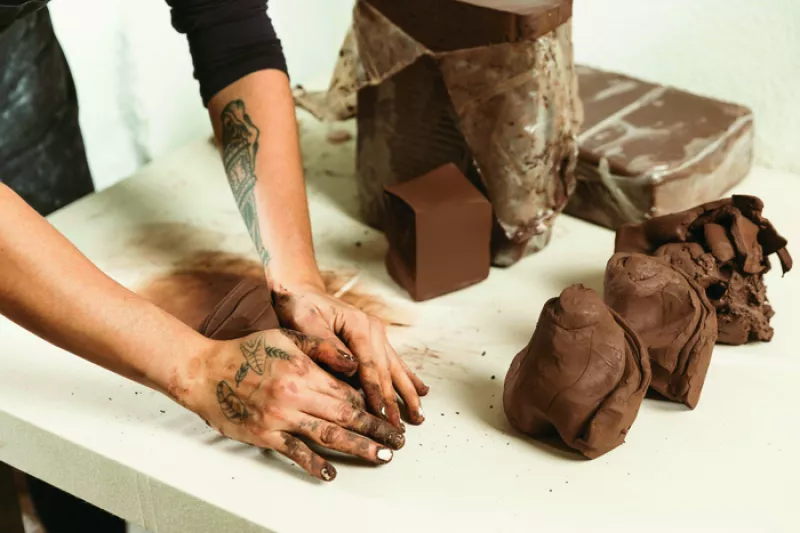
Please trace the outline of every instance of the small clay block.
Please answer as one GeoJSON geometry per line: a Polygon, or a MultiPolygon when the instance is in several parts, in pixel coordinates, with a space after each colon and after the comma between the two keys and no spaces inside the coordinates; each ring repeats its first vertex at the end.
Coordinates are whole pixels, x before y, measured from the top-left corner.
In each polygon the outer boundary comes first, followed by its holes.
{"type": "Polygon", "coordinates": [[[792,260],[787,248],[787,241],[762,214],[763,204],[760,199],[750,196],[734,196],[730,198],[704,204],[686,211],[652,219],[640,224],[625,224],[618,229],[616,239],[616,252],[642,253],[659,257],[680,270],[706,291],[706,295],[716,310],[719,333],[717,342],[736,345],[755,340],[770,341],[775,333],[769,323],[774,313],[767,299],[764,275],[771,268],[769,256],[777,253],[785,275],[792,267],[792,260]]]}
{"type": "Polygon", "coordinates": [[[385,187],[387,211],[386,232],[389,246],[386,262],[389,275],[417,301],[426,300],[480,282],[488,277],[490,265],[490,241],[492,226],[492,209],[490,204],[454,164],[447,164],[414,180],[385,187]]]}
{"type": "Polygon", "coordinates": [[[579,135],[580,152],[577,170],[577,189],[566,209],[568,214],[614,229],[625,223],[635,223],[682,210],[720,197],[745,177],[751,168],[754,136],[753,113],[745,107],[699,96],[673,88],[649,83],[615,73],[579,66],[577,70],[585,117],[582,131],[579,135]]]}
{"type": "Polygon", "coordinates": [[[605,302],[620,315],[639,336],[649,353],[652,372],[651,388],[668,399],[683,403],[694,410],[699,400],[717,337],[717,323],[715,310],[701,287],[689,279],[687,275],[660,259],[640,254],[615,254],[609,261],[605,277],[605,302]]]}
{"type": "Polygon", "coordinates": [[[202,335],[215,340],[229,340],[238,339],[260,331],[280,328],[279,323],[272,304],[271,294],[265,282],[261,283],[249,278],[245,278],[224,297],[210,313],[198,330],[202,335]]]}
{"type": "Polygon", "coordinates": [[[606,305],[596,292],[576,284],[566,289],[560,296],[546,302],[530,343],[515,358],[506,377],[504,391],[504,409],[510,424],[518,430],[535,438],[545,438],[556,432],[566,444],[591,459],[601,456],[623,443],[636,417],[651,380],[651,371],[647,352],[638,336],[623,319],[606,305]]]}

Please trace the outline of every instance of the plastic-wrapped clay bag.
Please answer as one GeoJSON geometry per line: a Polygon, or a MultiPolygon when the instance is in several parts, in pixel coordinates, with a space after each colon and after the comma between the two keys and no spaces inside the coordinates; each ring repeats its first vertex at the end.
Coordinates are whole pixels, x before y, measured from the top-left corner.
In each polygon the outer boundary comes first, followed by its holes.
{"type": "Polygon", "coordinates": [[[359,0],[355,8],[352,34],[347,37],[329,93],[323,97],[299,95],[299,103],[321,118],[342,118],[358,109],[358,175],[361,209],[366,222],[379,228],[384,223],[383,186],[412,179],[451,161],[458,165],[492,202],[496,220],[493,242],[493,263],[506,266],[547,245],[555,217],[562,211],[575,187],[574,172],[577,159],[576,135],[582,119],[572,47],[571,26],[572,0],[522,0],[493,3],[490,9],[452,0],[359,0]],[[358,91],[357,106],[352,100],[353,91],[358,91]]]}

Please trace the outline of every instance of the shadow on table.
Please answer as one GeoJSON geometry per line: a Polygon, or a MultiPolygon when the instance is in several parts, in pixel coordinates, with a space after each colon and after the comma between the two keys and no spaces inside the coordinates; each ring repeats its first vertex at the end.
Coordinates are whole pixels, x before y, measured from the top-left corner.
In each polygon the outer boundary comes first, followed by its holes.
{"type": "Polygon", "coordinates": [[[503,408],[503,386],[505,374],[494,379],[474,375],[471,379],[462,382],[455,391],[460,394],[459,401],[482,421],[493,428],[506,437],[515,445],[525,446],[529,445],[562,459],[570,461],[585,461],[583,457],[573,450],[569,449],[557,436],[543,439],[534,439],[521,434],[512,428],[505,415],[503,408]]]}

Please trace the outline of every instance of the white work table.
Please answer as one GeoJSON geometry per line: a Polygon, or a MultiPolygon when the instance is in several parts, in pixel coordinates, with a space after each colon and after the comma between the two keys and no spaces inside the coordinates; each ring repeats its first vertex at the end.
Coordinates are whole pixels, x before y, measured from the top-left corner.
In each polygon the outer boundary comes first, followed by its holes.
{"type": "MultiPolygon", "coordinates": [[[[602,276],[613,247],[613,233],[566,216],[559,217],[550,247],[507,270],[493,269],[490,278],[478,286],[422,304],[413,304],[389,279],[383,266],[384,238],[356,220],[353,142],[333,146],[325,141],[326,127],[304,119],[302,125],[313,223],[319,261],[324,268],[360,270],[362,290],[378,295],[413,319],[412,327],[392,329],[392,340],[432,389],[424,404],[427,423],[407,430],[407,444],[388,465],[378,468],[337,461],[338,477],[332,485],[316,482],[281,458],[216,436],[200,419],[159,394],[79,360],[0,318],[0,460],[43,479],[156,533],[269,531],[273,532],[506,531],[573,531],[585,526],[594,531],[800,531],[800,507],[797,501],[800,472],[800,355],[797,348],[800,271],[781,279],[778,267],[768,276],[769,296],[777,312],[773,343],[716,349],[698,409],[646,399],[625,445],[592,462],[514,434],[502,411],[502,381],[513,356],[528,342],[544,301],[576,282],[602,291],[602,276]]],[[[119,185],[85,199],[50,217],[52,223],[104,270],[126,286],[135,287],[196,251],[215,250],[253,255],[214,148],[203,139],[161,159],[119,185]]],[[[800,252],[800,177],[758,168],[737,191],[760,195],[766,203],[765,214],[800,252]]]]}

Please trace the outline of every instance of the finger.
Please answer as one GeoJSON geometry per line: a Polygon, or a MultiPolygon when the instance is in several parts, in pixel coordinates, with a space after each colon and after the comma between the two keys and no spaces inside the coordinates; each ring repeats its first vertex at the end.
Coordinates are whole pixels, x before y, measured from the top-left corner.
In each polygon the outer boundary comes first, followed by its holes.
{"type": "Polygon", "coordinates": [[[419,396],[415,387],[409,376],[400,364],[398,358],[393,349],[389,346],[386,350],[390,352],[390,367],[392,379],[395,387],[405,403],[408,410],[410,421],[414,424],[421,424],[424,420],[424,415],[419,396]]]}
{"type": "Polygon", "coordinates": [[[324,366],[332,371],[348,375],[351,375],[357,371],[358,367],[358,363],[351,354],[338,348],[335,343],[330,340],[315,336],[287,329],[281,329],[282,334],[289,339],[302,351],[310,358],[317,363],[324,366]]]}
{"type": "Polygon", "coordinates": [[[304,443],[299,439],[285,432],[280,432],[276,433],[272,433],[264,439],[264,445],[289,458],[311,475],[324,481],[329,482],[334,480],[337,473],[335,468],[327,461],[315,453],[304,443]]]}
{"type": "Polygon", "coordinates": [[[387,347],[389,344],[383,325],[377,320],[370,320],[372,332],[371,336],[376,355],[375,359],[380,381],[381,392],[386,410],[385,417],[393,424],[398,427],[402,427],[402,422],[396,393],[392,379],[389,356],[387,352],[387,347]]]}
{"type": "Polygon", "coordinates": [[[391,461],[393,454],[392,450],[365,437],[347,430],[335,424],[309,416],[305,415],[299,420],[296,432],[329,449],[364,459],[375,464],[382,464],[391,461]]]}
{"type": "Polygon", "coordinates": [[[313,379],[309,380],[309,385],[312,390],[328,396],[335,399],[347,402],[355,409],[366,410],[365,398],[351,386],[335,378],[326,372],[319,370],[319,373],[315,372],[313,379]]]}
{"type": "Polygon", "coordinates": [[[427,395],[430,389],[410,368],[404,360],[398,354],[397,361],[405,372],[413,384],[419,397],[423,397],[427,395]]]}
{"type": "Polygon", "coordinates": [[[308,403],[304,405],[303,411],[313,417],[335,423],[337,425],[388,446],[396,450],[402,448],[405,443],[405,438],[402,431],[388,422],[369,414],[361,409],[354,409],[350,404],[324,396],[308,397],[308,403]]]}
{"type": "Polygon", "coordinates": [[[359,363],[359,376],[366,398],[367,405],[372,413],[385,417],[387,412],[381,392],[379,375],[376,369],[375,356],[372,348],[370,327],[369,320],[364,314],[344,320],[340,330],[340,334],[352,351],[359,363]]]}
{"type": "Polygon", "coordinates": [[[344,357],[349,356],[352,360],[356,362],[356,367],[348,372],[343,372],[346,376],[351,376],[356,374],[358,367],[359,360],[354,355],[352,351],[338,337],[317,313],[313,317],[303,322],[302,325],[298,324],[302,329],[305,334],[321,338],[333,344],[339,353],[344,357]]]}

